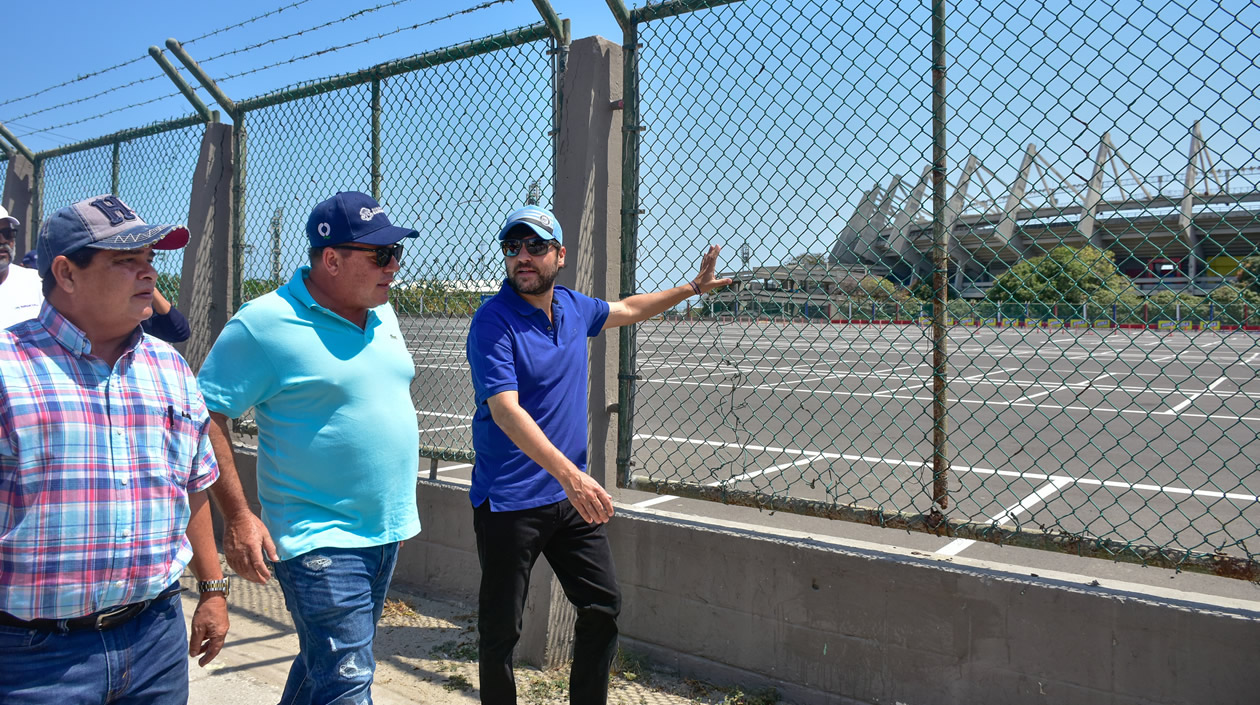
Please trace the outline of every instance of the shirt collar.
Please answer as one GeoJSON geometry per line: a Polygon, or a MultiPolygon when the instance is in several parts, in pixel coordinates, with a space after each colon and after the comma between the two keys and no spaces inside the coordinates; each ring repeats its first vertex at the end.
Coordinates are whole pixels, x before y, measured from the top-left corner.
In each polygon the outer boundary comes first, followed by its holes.
{"type": "MultiPolygon", "coordinates": [[[[511,287],[509,280],[505,278],[501,286],[499,295],[503,297],[510,308],[520,315],[528,317],[543,312],[522,297],[511,287]]],[[[555,294],[565,290],[562,286],[554,286],[552,304],[553,309],[562,309],[561,297],[555,294]]]]}
{"type": "MultiPolygon", "coordinates": [[[[301,265],[295,272],[285,287],[291,297],[309,309],[322,312],[341,320],[345,320],[343,317],[318,303],[312,296],[306,283],[311,271],[310,265],[301,265]]],[[[375,309],[368,309],[365,330],[380,320],[375,309]]],[[[384,306],[390,305],[387,302],[384,306]]]]}
{"type": "MultiPolygon", "coordinates": [[[[82,357],[91,353],[91,343],[84,333],[66,318],[45,299],[42,303],[38,318],[53,339],[65,349],[76,357],[82,357]]],[[[123,351],[124,356],[132,352],[143,337],[142,327],[137,326],[123,351]]]]}

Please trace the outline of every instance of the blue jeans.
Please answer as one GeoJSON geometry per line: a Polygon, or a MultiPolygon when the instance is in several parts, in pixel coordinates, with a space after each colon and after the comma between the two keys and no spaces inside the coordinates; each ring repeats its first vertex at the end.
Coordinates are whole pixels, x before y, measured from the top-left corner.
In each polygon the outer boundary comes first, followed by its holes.
{"type": "Polygon", "coordinates": [[[177,593],[153,603],[144,611],[123,625],[104,631],[46,631],[0,626],[0,701],[6,705],[186,705],[188,698],[188,643],[180,598],[177,593]]]}
{"type": "Polygon", "coordinates": [[[397,561],[398,543],[359,549],[321,548],[274,565],[276,577],[282,589],[299,637],[300,651],[291,667],[280,705],[371,704],[371,688],[375,666],[372,647],[378,621],[382,613],[388,588],[397,561]]]}

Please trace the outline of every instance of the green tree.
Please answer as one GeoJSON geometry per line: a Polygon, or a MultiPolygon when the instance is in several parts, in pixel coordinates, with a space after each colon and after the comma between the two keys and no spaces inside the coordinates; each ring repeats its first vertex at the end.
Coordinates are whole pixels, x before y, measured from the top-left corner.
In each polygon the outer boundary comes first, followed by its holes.
{"type": "Polygon", "coordinates": [[[1253,290],[1230,284],[1226,284],[1214,290],[1206,297],[1202,297],[1194,310],[1195,315],[1200,321],[1218,320],[1224,325],[1233,325],[1250,324],[1250,320],[1254,319],[1260,307],[1260,294],[1253,290]]]}
{"type": "Polygon", "coordinates": [[[1241,261],[1238,276],[1238,282],[1243,288],[1255,293],[1260,294],[1260,256],[1254,256],[1241,261]]]}
{"type": "Polygon", "coordinates": [[[242,282],[242,301],[249,301],[262,295],[279,288],[282,282],[270,279],[247,279],[242,282]]]}
{"type": "Polygon", "coordinates": [[[988,292],[988,298],[998,301],[1005,301],[1079,304],[1095,298],[1101,290],[1114,300],[1132,288],[1129,280],[1117,271],[1112,253],[1092,246],[1079,247],[1058,246],[1045,255],[1019,261],[998,278],[988,292]]]}

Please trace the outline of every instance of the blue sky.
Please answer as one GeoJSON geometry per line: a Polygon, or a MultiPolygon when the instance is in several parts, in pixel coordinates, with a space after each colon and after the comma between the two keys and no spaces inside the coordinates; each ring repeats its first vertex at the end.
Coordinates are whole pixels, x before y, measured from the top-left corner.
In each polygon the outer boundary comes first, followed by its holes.
{"type": "MultiPolygon", "coordinates": [[[[640,289],[650,289],[689,277],[704,244],[725,245],[720,269],[739,269],[738,246],[748,241],[754,266],[775,264],[800,253],[828,251],[865,190],[900,177],[913,186],[930,159],[930,3],[748,1],[650,23],[641,29],[642,123],[640,289]]],[[[949,181],[955,184],[970,155],[984,164],[969,197],[1003,199],[1029,143],[1070,183],[1087,181],[1104,133],[1140,178],[1179,196],[1192,123],[1198,120],[1217,168],[1253,168],[1260,164],[1260,6],[1255,3],[1013,0],[997,3],[968,0],[949,6],[949,181]]],[[[239,55],[214,56],[343,17],[363,5],[327,0],[274,0],[270,3],[160,3],[143,0],[111,21],[87,3],[23,3],[9,8],[8,61],[0,85],[0,118],[19,134],[55,127],[23,138],[36,151],[192,112],[178,95],[75,125],[57,126],[175,92],[166,77],[109,90],[159,73],[145,50],[174,35],[216,79],[481,5],[408,1],[239,55]],[[5,101],[136,56],[139,63],[15,103],[5,101]],[[302,6],[192,43],[191,38],[295,2],[302,6]],[[33,115],[26,114],[99,92],[105,95],[33,115]],[[57,27],[56,47],[30,28],[57,27]]],[[[385,201],[418,227],[435,233],[425,269],[454,279],[493,276],[497,265],[468,235],[490,230],[504,208],[519,202],[528,179],[546,178],[544,52],[535,47],[393,80],[386,98],[385,201]]],[[[361,122],[350,104],[359,88],[252,115],[247,238],[254,249],[251,273],[265,271],[270,219],[284,208],[287,235],[300,235],[300,213],[332,186],[366,189],[361,122]],[[342,115],[340,122],[311,122],[324,113],[342,115]]],[[[238,99],[538,22],[532,1],[485,2],[493,6],[325,55],[222,82],[227,94],[238,99]]],[[[552,0],[557,12],[572,21],[574,39],[598,34],[619,42],[620,31],[602,0],[552,0]]],[[[60,167],[61,192],[47,194],[51,203],[107,190],[98,183],[109,155],[85,154],[60,167]]],[[[166,200],[144,190],[159,212],[187,192],[172,172],[166,200]]],[[[184,151],[196,148],[193,136],[172,136],[184,151]]],[[[286,270],[301,254],[292,248],[280,266],[286,270]]]]}
{"type": "MultiPolygon", "coordinates": [[[[138,63],[1,107],[0,117],[34,152],[193,112],[181,95],[85,122],[35,134],[26,133],[79,120],[175,92],[173,84],[164,76],[122,89],[128,83],[160,74],[158,66],[146,53],[150,45],[162,47],[169,36],[184,41],[300,1],[293,0],[190,2],[135,0],[112,6],[73,0],[45,2],[15,2],[5,4],[6,58],[0,81],[0,102],[30,94],[70,79],[142,56],[138,63]],[[23,115],[106,91],[92,100],[28,116],[23,115]]],[[[530,0],[513,0],[357,46],[223,82],[225,93],[237,100],[303,81],[350,71],[538,22],[541,18],[530,0]]],[[[442,2],[409,0],[324,29],[203,64],[212,77],[218,78],[406,27],[484,4],[485,0],[442,2]]],[[[309,0],[299,6],[189,45],[189,53],[199,60],[303,30],[388,1],[309,0]]],[[[598,34],[619,42],[622,33],[602,0],[552,0],[558,15],[570,20],[574,39],[598,34]]],[[[199,90],[200,97],[209,105],[211,97],[199,90]]]]}

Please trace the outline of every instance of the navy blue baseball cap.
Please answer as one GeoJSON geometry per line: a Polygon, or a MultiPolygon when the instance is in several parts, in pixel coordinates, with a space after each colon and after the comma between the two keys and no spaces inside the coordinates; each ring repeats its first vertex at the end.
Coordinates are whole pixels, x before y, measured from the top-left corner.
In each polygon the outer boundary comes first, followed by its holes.
{"type": "Polygon", "coordinates": [[[562,245],[562,229],[558,221],[550,211],[537,206],[529,205],[513,211],[508,217],[498,236],[499,242],[506,238],[510,231],[519,226],[526,226],[541,239],[548,240],[553,240],[562,245]]]}
{"type": "Polygon", "coordinates": [[[157,250],[176,250],[188,245],[189,233],[184,225],[149,225],[116,196],[106,194],[82,200],[60,209],[44,222],[37,243],[37,269],[42,278],[47,276],[56,257],[72,253],[85,247],[114,250],[130,250],[150,246],[157,250]]]}
{"type": "Polygon", "coordinates": [[[306,231],[311,247],[322,247],[350,242],[374,245],[392,245],[405,238],[415,238],[420,235],[417,231],[393,225],[378,202],[365,193],[353,192],[340,192],[315,206],[307,222],[306,231]]]}

